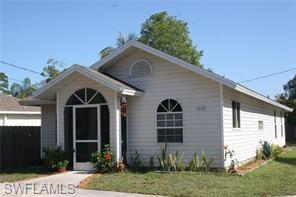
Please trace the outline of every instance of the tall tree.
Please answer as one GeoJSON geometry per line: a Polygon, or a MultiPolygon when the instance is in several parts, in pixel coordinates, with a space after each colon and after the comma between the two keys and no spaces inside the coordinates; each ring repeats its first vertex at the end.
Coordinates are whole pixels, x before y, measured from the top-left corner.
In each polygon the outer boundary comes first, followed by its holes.
{"type": "Polygon", "coordinates": [[[160,12],[155,14],[154,14],[142,24],[141,29],[139,41],[154,48],[158,49],[173,56],[177,57],[185,61],[198,66],[203,67],[200,63],[200,59],[204,51],[198,51],[194,45],[193,45],[192,41],[189,36],[189,31],[188,26],[186,21],[180,20],[173,16],[169,16],[166,12],[160,12]]]}
{"type": "Polygon", "coordinates": [[[133,33],[129,33],[127,37],[126,38],[123,36],[121,32],[120,31],[119,36],[116,40],[116,47],[113,47],[109,46],[105,48],[99,52],[100,57],[102,58],[106,57],[118,48],[125,44],[127,42],[131,40],[133,40],[137,39],[136,35],[133,33]]]}
{"type": "Polygon", "coordinates": [[[9,88],[9,84],[7,75],[5,73],[1,72],[0,73],[0,92],[4,94],[10,94],[9,88]]]}
{"type": "Polygon", "coordinates": [[[296,123],[296,74],[293,79],[289,80],[283,87],[283,88],[285,92],[276,96],[276,99],[278,102],[288,106],[294,109],[294,111],[286,114],[287,119],[288,123],[296,123]]]}
{"type": "Polygon", "coordinates": [[[23,99],[24,98],[28,97],[32,95],[36,89],[36,85],[32,84],[30,78],[26,77],[23,81],[22,84],[14,83],[11,86],[10,91],[12,95],[12,96],[23,99]]]}
{"type": "Polygon", "coordinates": [[[55,78],[62,72],[58,67],[62,68],[64,67],[63,63],[59,61],[52,58],[50,58],[49,60],[48,58],[47,64],[48,65],[44,66],[43,71],[41,74],[45,79],[41,81],[41,85],[43,85],[49,82],[53,79],[55,78]]]}

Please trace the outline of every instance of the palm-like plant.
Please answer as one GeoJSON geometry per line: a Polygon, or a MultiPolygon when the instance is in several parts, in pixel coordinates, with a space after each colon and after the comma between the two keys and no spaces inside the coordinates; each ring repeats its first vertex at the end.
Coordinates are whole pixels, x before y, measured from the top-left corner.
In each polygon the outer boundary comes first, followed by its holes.
{"type": "Polygon", "coordinates": [[[104,58],[111,54],[111,53],[126,43],[131,40],[136,40],[137,38],[135,34],[133,33],[129,33],[127,38],[124,37],[121,32],[119,32],[119,36],[116,40],[116,47],[112,47],[110,46],[106,47],[102,50],[101,50],[99,54],[101,58],[104,58]]]}
{"type": "Polygon", "coordinates": [[[32,85],[30,78],[26,77],[23,81],[22,84],[14,83],[11,86],[10,91],[12,95],[13,96],[22,99],[32,95],[36,89],[36,87],[33,83],[32,85]]]}

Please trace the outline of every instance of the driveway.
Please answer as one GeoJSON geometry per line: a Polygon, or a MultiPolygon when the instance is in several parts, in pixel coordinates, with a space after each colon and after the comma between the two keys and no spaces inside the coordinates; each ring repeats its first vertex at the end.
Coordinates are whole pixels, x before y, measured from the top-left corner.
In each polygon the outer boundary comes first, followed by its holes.
{"type": "Polygon", "coordinates": [[[0,183],[0,196],[33,196],[31,195],[38,196],[72,196],[70,197],[86,196],[90,197],[94,196],[98,197],[102,196],[103,197],[107,196],[114,197],[146,197],[152,195],[147,195],[126,193],[107,191],[102,191],[81,189],[77,187],[81,181],[88,177],[92,175],[91,173],[82,171],[73,171],[69,172],[42,177],[29,180],[12,183],[0,183]]]}

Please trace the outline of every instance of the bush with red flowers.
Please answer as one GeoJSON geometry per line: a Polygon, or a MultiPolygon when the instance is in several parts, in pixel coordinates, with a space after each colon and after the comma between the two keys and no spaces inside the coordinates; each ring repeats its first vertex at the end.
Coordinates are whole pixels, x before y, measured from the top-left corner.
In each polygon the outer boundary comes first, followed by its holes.
{"type": "Polygon", "coordinates": [[[114,157],[111,151],[110,152],[110,147],[109,145],[105,145],[105,147],[103,151],[102,152],[98,152],[98,151],[92,154],[92,158],[91,161],[96,169],[100,172],[104,173],[113,172],[116,170],[116,162],[114,161],[114,157]]]}

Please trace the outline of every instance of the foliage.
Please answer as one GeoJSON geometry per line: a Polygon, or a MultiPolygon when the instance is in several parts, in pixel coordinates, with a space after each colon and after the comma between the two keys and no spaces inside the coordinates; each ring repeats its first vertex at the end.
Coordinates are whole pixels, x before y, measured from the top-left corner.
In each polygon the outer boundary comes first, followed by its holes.
{"type": "Polygon", "coordinates": [[[30,78],[26,77],[23,81],[22,84],[14,83],[11,86],[10,91],[12,95],[13,96],[22,99],[28,97],[32,95],[36,89],[36,85],[32,84],[30,78]]]}
{"type": "Polygon", "coordinates": [[[140,157],[142,156],[140,154],[137,150],[136,148],[134,155],[131,155],[131,167],[136,170],[142,169],[140,168],[143,167],[142,162],[140,157]]]}
{"type": "Polygon", "coordinates": [[[278,160],[272,161],[250,173],[248,173],[244,176],[238,176],[222,172],[188,172],[166,173],[146,172],[148,173],[136,173],[128,171],[124,174],[112,174],[94,175],[85,187],[91,189],[145,194],[165,196],[223,196],[227,197],[232,196],[282,196],[296,194],[296,172],[295,168],[296,164],[296,149],[281,155],[278,160]]]}
{"type": "Polygon", "coordinates": [[[114,172],[116,168],[116,162],[114,161],[114,157],[112,152],[110,150],[110,146],[107,144],[106,144],[102,152],[102,153],[98,151],[94,153],[92,153],[91,161],[96,169],[100,172],[105,173],[110,172],[114,172]]]}
{"type": "Polygon", "coordinates": [[[6,94],[10,94],[9,88],[9,84],[7,75],[3,72],[0,72],[0,93],[6,94]]]}
{"type": "Polygon", "coordinates": [[[45,147],[47,148],[43,148],[43,152],[44,154],[43,158],[46,164],[52,169],[56,169],[64,167],[67,167],[68,163],[66,152],[60,147],[55,148],[51,148],[45,147]]]}
{"type": "Polygon", "coordinates": [[[169,154],[168,164],[169,166],[169,171],[183,171],[185,167],[184,168],[184,164],[182,160],[183,156],[184,155],[180,155],[178,151],[176,151],[175,154],[169,154]]]}
{"type": "Polygon", "coordinates": [[[169,169],[169,165],[167,159],[167,143],[165,143],[164,147],[162,144],[160,147],[160,153],[161,153],[159,157],[159,155],[157,156],[160,166],[161,169],[165,171],[167,171],[169,169]]]}
{"type": "Polygon", "coordinates": [[[52,58],[51,58],[47,60],[47,64],[48,65],[44,66],[43,71],[41,74],[45,79],[40,82],[40,85],[44,85],[52,80],[61,74],[62,70],[61,72],[58,68],[59,67],[63,68],[64,67],[63,63],[59,61],[52,58]]]}
{"type": "Polygon", "coordinates": [[[155,167],[154,160],[154,156],[151,156],[150,158],[149,165],[150,169],[154,169],[155,167]]]}
{"type": "Polygon", "coordinates": [[[192,171],[200,171],[201,168],[203,164],[203,161],[201,160],[199,160],[198,153],[195,153],[194,156],[193,161],[192,159],[189,163],[189,170],[192,171]]]}
{"type": "Polygon", "coordinates": [[[235,153],[235,151],[228,148],[228,145],[226,145],[225,147],[224,145],[225,158],[225,162],[229,156],[230,162],[229,171],[233,171],[231,172],[235,171],[235,169],[238,164],[238,160],[236,159],[234,159],[235,153]]]}
{"type": "Polygon", "coordinates": [[[270,144],[266,141],[262,142],[264,143],[261,142],[262,146],[262,149],[265,159],[268,159],[271,155],[271,148],[270,144]]]}
{"type": "Polygon", "coordinates": [[[107,57],[109,55],[118,48],[125,44],[127,42],[131,40],[133,40],[137,39],[135,34],[133,33],[129,33],[127,38],[124,37],[121,32],[119,32],[119,36],[116,41],[116,47],[114,47],[108,46],[104,48],[104,49],[99,52],[99,54],[101,58],[101,59],[107,57]]]}
{"type": "Polygon", "coordinates": [[[277,102],[278,102],[294,109],[293,112],[288,112],[285,114],[287,119],[287,122],[296,124],[296,86],[296,75],[284,85],[283,88],[285,92],[281,94],[278,94],[276,97],[277,102]]]}
{"type": "Polygon", "coordinates": [[[196,50],[196,48],[193,44],[189,36],[189,32],[187,22],[180,20],[173,16],[169,16],[167,12],[160,12],[150,16],[141,26],[140,36],[139,41],[147,45],[157,49],[171,55],[179,58],[194,65],[203,67],[200,63],[200,59],[203,52],[196,50]]]}
{"type": "Polygon", "coordinates": [[[283,151],[283,150],[280,146],[275,144],[271,144],[271,157],[274,158],[278,158],[278,157],[283,151]]]}
{"type": "Polygon", "coordinates": [[[212,157],[208,159],[207,158],[206,154],[203,150],[202,153],[202,159],[201,159],[203,163],[203,165],[206,171],[208,171],[210,169],[211,165],[214,161],[216,158],[217,157],[212,157]]]}

